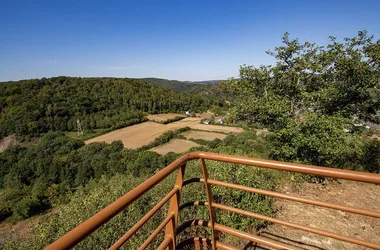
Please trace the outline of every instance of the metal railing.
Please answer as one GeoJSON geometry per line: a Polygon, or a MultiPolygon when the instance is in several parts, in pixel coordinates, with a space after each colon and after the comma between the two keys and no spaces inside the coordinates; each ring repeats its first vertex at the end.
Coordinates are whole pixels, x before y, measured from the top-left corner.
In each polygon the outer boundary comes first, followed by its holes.
{"type": "Polygon", "coordinates": [[[260,245],[277,249],[299,249],[295,247],[246,232],[240,231],[217,223],[215,209],[223,210],[257,219],[324,236],[374,249],[380,249],[380,245],[372,242],[368,242],[360,239],[342,235],[316,228],[285,221],[232,207],[217,203],[213,199],[211,186],[220,186],[302,203],[323,207],[376,218],[380,218],[380,212],[323,202],[275,192],[223,182],[209,178],[206,166],[205,160],[219,161],[256,167],[288,171],[350,180],[371,183],[380,184],[380,175],[361,172],[291,163],[250,158],[203,152],[194,152],[181,157],[96,214],[50,245],[45,249],[69,249],[73,247],[148,191],[172,173],[178,171],[176,181],[172,190],[119,239],[109,249],[118,249],[132,236],[165,204],[169,201],[168,215],[156,229],[138,249],[145,249],[161,231],[165,230],[165,238],[157,249],[237,249],[219,241],[218,233],[224,233],[250,241],[260,245]],[[180,204],[180,200],[183,186],[195,182],[204,183],[207,197],[207,202],[194,201],[180,204]],[[209,216],[209,221],[195,220],[185,222],[179,225],[178,216],[181,209],[193,205],[203,205],[208,208],[209,216]],[[188,227],[197,225],[211,228],[211,239],[197,238],[190,238],[178,243],[176,238],[178,234],[188,227]],[[185,169],[187,162],[195,159],[200,160],[203,177],[184,180],[185,169]]]}

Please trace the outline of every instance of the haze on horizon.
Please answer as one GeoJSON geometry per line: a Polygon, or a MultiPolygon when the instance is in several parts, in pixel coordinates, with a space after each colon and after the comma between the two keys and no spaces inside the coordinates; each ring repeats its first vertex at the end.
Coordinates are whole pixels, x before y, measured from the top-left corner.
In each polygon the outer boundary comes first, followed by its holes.
{"type": "Polygon", "coordinates": [[[239,66],[243,64],[253,65],[270,64],[275,61],[264,52],[280,44],[281,37],[286,30],[291,36],[325,45],[329,34],[340,38],[356,36],[357,31],[365,29],[378,38],[380,34],[378,27],[380,20],[380,1],[374,0],[352,1],[272,1],[225,1],[190,1],[186,2],[170,1],[37,1],[15,1],[3,2],[0,11],[0,81],[59,76],[106,77],[156,77],[190,81],[220,79],[238,76],[239,66]]]}

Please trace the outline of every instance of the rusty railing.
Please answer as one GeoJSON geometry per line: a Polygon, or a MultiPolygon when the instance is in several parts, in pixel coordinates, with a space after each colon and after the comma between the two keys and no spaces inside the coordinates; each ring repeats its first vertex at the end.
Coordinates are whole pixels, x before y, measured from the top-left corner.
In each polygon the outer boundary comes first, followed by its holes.
{"type": "Polygon", "coordinates": [[[211,188],[213,185],[245,191],[297,202],[373,217],[380,218],[380,212],[323,202],[275,192],[209,179],[205,160],[219,161],[231,163],[247,165],[255,167],[274,169],[350,180],[371,183],[380,184],[380,175],[361,172],[314,166],[234,156],[203,152],[194,152],[181,157],[93,216],[50,245],[45,249],[69,249],[73,247],[148,191],[172,173],[178,171],[176,181],[172,190],[117,241],[109,249],[118,249],[169,200],[169,211],[167,216],[157,228],[138,249],[145,249],[161,231],[165,229],[165,237],[158,249],[237,249],[218,240],[218,233],[224,233],[250,241],[260,245],[276,249],[297,249],[296,247],[228,227],[217,223],[217,219],[214,210],[219,209],[296,229],[375,249],[380,249],[380,245],[355,238],[342,235],[316,228],[285,221],[217,203],[213,199],[211,188]],[[182,186],[198,181],[205,184],[207,202],[194,201],[180,204],[182,186]],[[185,222],[179,225],[178,214],[182,208],[194,205],[206,205],[209,213],[209,221],[195,220],[185,222]],[[211,227],[211,239],[207,239],[198,237],[190,238],[178,243],[176,239],[177,234],[181,232],[186,228],[193,225],[211,227]],[[187,161],[200,159],[203,178],[184,180],[185,169],[187,161]]]}

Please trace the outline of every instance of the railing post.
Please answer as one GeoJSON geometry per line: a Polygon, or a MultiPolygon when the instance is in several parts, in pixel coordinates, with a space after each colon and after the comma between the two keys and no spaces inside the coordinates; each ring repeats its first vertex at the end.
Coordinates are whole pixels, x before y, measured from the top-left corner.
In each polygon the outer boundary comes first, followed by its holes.
{"type": "Polygon", "coordinates": [[[171,239],[171,242],[167,248],[167,249],[171,250],[175,250],[176,248],[176,228],[178,224],[178,216],[179,212],[180,198],[182,190],[183,182],[185,173],[186,163],[185,163],[179,168],[178,173],[174,187],[177,187],[178,189],[177,193],[170,199],[170,202],[168,212],[169,215],[173,214],[174,215],[172,220],[167,225],[165,231],[165,240],[169,238],[171,239]]]}
{"type": "Polygon", "coordinates": [[[210,225],[212,236],[212,249],[215,250],[216,248],[216,243],[218,239],[218,235],[214,228],[216,221],[216,216],[214,208],[212,207],[213,199],[212,191],[211,186],[212,185],[208,184],[208,174],[205,162],[203,158],[200,159],[202,171],[204,178],[204,180],[206,191],[208,203],[209,204],[208,206],[210,221],[210,225]]]}

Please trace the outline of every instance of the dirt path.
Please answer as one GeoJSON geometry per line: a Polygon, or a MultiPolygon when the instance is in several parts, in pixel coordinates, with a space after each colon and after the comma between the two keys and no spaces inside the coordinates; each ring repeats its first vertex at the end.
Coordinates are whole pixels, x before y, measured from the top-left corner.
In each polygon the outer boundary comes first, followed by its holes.
{"type": "MultiPolygon", "coordinates": [[[[309,205],[283,200],[278,200],[276,205],[278,209],[277,218],[282,220],[294,222],[301,225],[323,229],[327,231],[380,244],[380,219],[373,218],[309,205]]],[[[380,211],[380,185],[367,184],[349,181],[340,181],[338,182],[330,182],[325,186],[317,184],[304,183],[298,186],[290,183],[283,186],[281,192],[327,202],[371,210],[380,211]]],[[[260,233],[261,236],[280,241],[284,243],[306,249],[320,250],[325,249],[335,249],[339,250],[346,249],[355,250],[368,248],[359,246],[301,231],[277,225],[271,225],[260,233]]]]}

